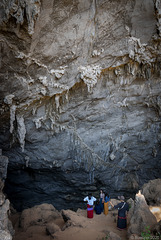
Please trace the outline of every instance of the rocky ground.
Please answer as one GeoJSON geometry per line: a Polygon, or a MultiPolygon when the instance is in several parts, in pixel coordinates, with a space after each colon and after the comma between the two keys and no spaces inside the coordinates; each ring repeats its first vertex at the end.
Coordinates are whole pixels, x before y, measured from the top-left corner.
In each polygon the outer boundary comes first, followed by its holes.
{"type": "MultiPolygon", "coordinates": [[[[127,231],[119,231],[116,226],[116,218],[117,210],[112,211],[111,210],[107,216],[103,214],[99,215],[94,214],[94,219],[88,219],[86,215],[87,215],[86,210],[82,209],[78,209],[77,213],[66,209],[65,213],[69,216],[71,216],[72,220],[70,223],[66,224],[63,219],[61,215],[58,214],[57,218],[47,223],[47,219],[43,222],[36,222],[36,213],[32,212],[32,215],[28,215],[25,221],[25,226],[22,220],[22,226],[19,225],[19,221],[20,215],[19,213],[14,214],[11,218],[14,224],[15,231],[15,235],[13,240],[33,240],[37,239],[42,240],[52,240],[50,239],[66,240],[70,239],[71,240],[86,240],[84,239],[93,240],[102,240],[107,238],[105,237],[110,235],[111,239],[127,239],[127,231]],[[35,218],[35,221],[31,222],[31,218],[35,218]],[[31,223],[31,225],[26,223],[26,222],[31,223]]],[[[45,208],[48,205],[44,206],[45,208]]]]}
{"type": "MultiPolygon", "coordinates": [[[[103,240],[107,239],[112,240],[120,240],[133,239],[137,240],[141,237],[143,232],[146,232],[147,226],[151,232],[149,236],[159,240],[161,236],[161,206],[158,201],[152,206],[147,205],[145,197],[140,192],[135,196],[135,200],[131,199],[127,200],[130,208],[127,219],[127,230],[118,230],[116,226],[117,222],[117,210],[111,209],[107,215],[102,214],[97,216],[94,212],[94,218],[92,219],[87,218],[87,213],[86,209],[78,209],[76,212],[71,210],[62,210],[60,211],[56,210],[54,206],[50,204],[41,204],[29,209],[27,209],[19,213],[12,209],[11,213],[10,218],[13,224],[15,230],[15,234],[12,240],[33,240],[37,239],[42,240],[49,240],[53,239],[62,240],[82,240],[86,239],[91,240],[103,240]]],[[[153,184],[157,181],[159,184],[160,180],[158,179],[151,183],[146,185],[146,189],[152,189],[153,184]]],[[[119,200],[112,199],[112,204],[117,204],[119,200]]],[[[157,196],[159,192],[154,192],[157,196]]]]}

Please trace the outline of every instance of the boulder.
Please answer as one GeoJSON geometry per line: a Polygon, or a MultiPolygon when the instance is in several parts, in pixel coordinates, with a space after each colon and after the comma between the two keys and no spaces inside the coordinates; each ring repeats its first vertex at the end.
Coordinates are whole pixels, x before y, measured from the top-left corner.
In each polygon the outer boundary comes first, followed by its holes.
{"type": "Polygon", "coordinates": [[[156,205],[154,206],[159,205],[157,206],[161,205],[161,179],[153,179],[155,180],[151,180],[147,183],[143,185],[142,189],[142,193],[144,196],[149,206],[150,205],[156,205]]]}
{"type": "Polygon", "coordinates": [[[60,231],[60,230],[59,226],[54,223],[55,222],[51,222],[47,224],[46,227],[46,232],[49,236],[50,235],[54,237],[55,232],[60,231]]]}
{"type": "Polygon", "coordinates": [[[63,229],[63,230],[67,227],[71,226],[84,227],[86,226],[86,221],[88,221],[86,217],[82,216],[81,217],[81,213],[72,211],[70,210],[62,210],[62,216],[66,224],[65,225],[63,229]]]}
{"type": "Polygon", "coordinates": [[[26,209],[22,212],[20,219],[20,226],[25,230],[31,226],[36,225],[44,225],[44,223],[48,223],[55,220],[59,218],[61,218],[61,214],[57,211],[53,205],[49,204],[40,204],[42,205],[38,205],[32,208],[26,209]]]}
{"type": "Polygon", "coordinates": [[[134,200],[131,198],[127,200],[127,202],[129,205],[129,210],[127,220],[127,221],[128,226],[133,215],[134,207],[134,200]]]}
{"type": "Polygon", "coordinates": [[[121,237],[115,233],[113,232],[109,232],[109,238],[107,239],[112,240],[121,240],[121,237]]]}
{"type": "Polygon", "coordinates": [[[142,194],[138,193],[135,197],[135,203],[132,209],[131,210],[131,217],[128,229],[128,236],[133,235],[131,234],[136,234],[140,236],[141,234],[141,232],[145,231],[145,229],[148,225],[151,229],[151,227],[157,224],[157,221],[155,217],[151,212],[149,209],[149,207],[146,202],[145,198],[142,194]]]}

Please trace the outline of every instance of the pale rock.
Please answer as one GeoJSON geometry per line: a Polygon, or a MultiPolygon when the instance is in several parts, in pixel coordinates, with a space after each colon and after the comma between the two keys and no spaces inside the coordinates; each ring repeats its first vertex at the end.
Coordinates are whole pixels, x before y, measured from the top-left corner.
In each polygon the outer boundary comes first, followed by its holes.
{"type": "Polygon", "coordinates": [[[12,240],[12,237],[10,233],[4,230],[0,230],[0,240],[12,240]]]}
{"type": "Polygon", "coordinates": [[[110,155],[110,159],[112,162],[115,158],[115,157],[114,153],[111,153],[110,155]]]}
{"type": "Polygon", "coordinates": [[[43,226],[45,222],[46,223],[50,223],[57,219],[61,218],[61,214],[57,211],[53,205],[49,204],[40,204],[42,205],[37,205],[32,208],[26,209],[21,213],[20,222],[20,226],[21,224],[22,229],[26,231],[29,227],[37,225],[39,225],[43,226]]]}
{"type": "Polygon", "coordinates": [[[92,92],[93,87],[97,84],[98,78],[99,76],[100,78],[101,71],[101,67],[96,65],[94,66],[88,66],[84,67],[84,66],[79,67],[79,70],[81,74],[80,77],[84,82],[87,86],[88,88],[88,92],[92,92]]]}
{"type": "Polygon", "coordinates": [[[148,225],[151,228],[153,225],[157,224],[157,221],[154,215],[153,215],[149,209],[149,208],[144,197],[145,196],[140,193],[137,193],[135,197],[135,203],[132,209],[131,210],[131,217],[128,229],[128,233],[129,237],[131,234],[136,234],[140,236],[143,231],[145,231],[145,229],[148,225]]]}
{"type": "Polygon", "coordinates": [[[14,128],[14,124],[13,126],[16,117],[15,116],[16,110],[16,106],[15,105],[11,105],[10,110],[10,133],[13,133],[14,128]]]}
{"type": "Polygon", "coordinates": [[[24,151],[25,143],[25,139],[26,131],[25,124],[23,116],[19,115],[16,115],[17,123],[18,129],[17,127],[17,132],[18,138],[22,151],[24,151]]]}
{"type": "Polygon", "coordinates": [[[5,103],[9,105],[11,105],[13,101],[13,98],[16,96],[12,94],[5,96],[4,100],[4,104],[5,103]]]}

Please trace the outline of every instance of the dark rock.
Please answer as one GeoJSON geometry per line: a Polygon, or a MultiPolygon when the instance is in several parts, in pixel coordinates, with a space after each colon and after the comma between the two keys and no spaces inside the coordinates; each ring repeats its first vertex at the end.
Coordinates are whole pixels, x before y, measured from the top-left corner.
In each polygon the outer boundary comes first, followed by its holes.
{"type": "Polygon", "coordinates": [[[4,181],[6,179],[7,175],[8,160],[8,157],[0,155],[0,179],[4,181]]]}
{"type": "Polygon", "coordinates": [[[156,225],[152,227],[152,234],[153,232],[154,236],[157,236],[158,240],[161,235],[161,219],[156,225]]]}

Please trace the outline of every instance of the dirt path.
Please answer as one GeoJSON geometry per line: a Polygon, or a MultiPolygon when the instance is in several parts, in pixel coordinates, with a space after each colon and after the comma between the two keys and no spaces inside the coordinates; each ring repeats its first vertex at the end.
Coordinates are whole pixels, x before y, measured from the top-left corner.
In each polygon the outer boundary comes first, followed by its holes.
{"type": "Polygon", "coordinates": [[[119,231],[116,226],[116,221],[115,223],[116,217],[112,215],[114,214],[114,215],[118,212],[116,211],[109,212],[109,214],[105,216],[103,213],[100,215],[98,215],[94,214],[94,217],[92,219],[88,219],[86,216],[87,214],[86,210],[79,210],[79,214],[85,218],[83,219],[82,217],[82,222],[84,219],[86,227],[81,228],[79,227],[74,227],[67,229],[63,232],[60,232],[57,234],[58,240],[83,240],[87,239],[88,240],[100,240],[105,239],[105,238],[108,234],[108,232],[112,232],[120,236],[122,240],[126,240],[127,239],[126,235],[126,231],[119,231]]]}
{"type": "MultiPolygon", "coordinates": [[[[70,226],[63,231],[57,231],[54,235],[54,239],[61,240],[105,240],[109,232],[114,232],[112,233],[116,234],[121,237],[122,240],[126,240],[127,238],[126,234],[126,230],[120,231],[117,229],[116,224],[116,219],[117,211],[110,211],[106,216],[102,213],[103,214],[99,215],[94,214],[94,217],[92,219],[88,219],[86,210],[79,209],[77,212],[78,216],[77,217],[79,224],[74,225],[70,226]]],[[[28,228],[25,232],[19,227],[18,223],[19,222],[15,220],[14,224],[15,232],[16,230],[13,240],[49,240],[53,239],[52,237],[46,234],[46,227],[45,225],[41,226],[35,225],[28,228]]],[[[62,219],[58,219],[54,222],[62,229],[64,222],[62,219]]]]}

